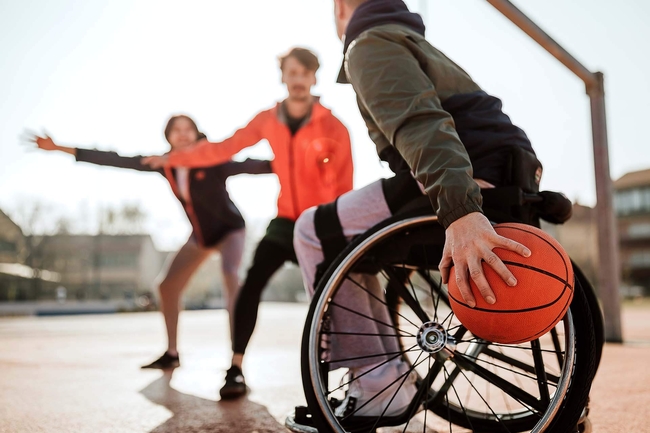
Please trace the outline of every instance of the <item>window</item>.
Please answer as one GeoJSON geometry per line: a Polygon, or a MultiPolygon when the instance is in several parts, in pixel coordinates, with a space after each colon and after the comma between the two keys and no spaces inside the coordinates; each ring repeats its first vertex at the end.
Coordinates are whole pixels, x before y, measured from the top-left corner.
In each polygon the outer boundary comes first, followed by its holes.
{"type": "Polygon", "coordinates": [[[99,257],[99,263],[101,267],[112,268],[133,268],[138,266],[138,258],[137,254],[131,253],[125,253],[123,254],[104,254],[99,257]]]}
{"type": "Polygon", "coordinates": [[[650,237],[650,223],[640,223],[638,224],[634,224],[629,226],[627,232],[629,237],[634,238],[641,238],[650,237]]]}
{"type": "Polygon", "coordinates": [[[650,186],[646,187],[623,190],[616,193],[615,198],[615,205],[616,213],[620,216],[643,213],[650,213],[650,186]]]}
{"type": "Polygon", "coordinates": [[[628,265],[632,268],[643,268],[650,267],[650,249],[645,251],[641,251],[631,254],[628,261],[628,265]]]}
{"type": "Polygon", "coordinates": [[[5,240],[0,239],[0,252],[5,252],[14,253],[18,250],[16,244],[5,240]]]}

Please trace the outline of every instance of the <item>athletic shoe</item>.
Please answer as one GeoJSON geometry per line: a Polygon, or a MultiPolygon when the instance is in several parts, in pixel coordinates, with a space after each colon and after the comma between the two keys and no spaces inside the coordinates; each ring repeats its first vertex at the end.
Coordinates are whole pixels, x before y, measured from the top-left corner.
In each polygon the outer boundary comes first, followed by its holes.
{"type": "Polygon", "coordinates": [[[409,368],[407,364],[397,359],[382,365],[377,364],[360,368],[350,369],[350,376],[353,380],[350,384],[345,398],[335,411],[336,416],[341,418],[351,415],[355,417],[393,417],[403,414],[412,401],[417,392],[416,380],[417,376],[414,372],[408,373],[409,368]]]}
{"type": "Polygon", "coordinates": [[[149,364],[145,365],[140,368],[145,369],[172,369],[176,368],[180,366],[180,360],[178,355],[173,356],[165,352],[161,357],[149,364]]]}
{"type": "Polygon", "coordinates": [[[221,399],[234,399],[242,396],[246,394],[248,390],[242,371],[238,366],[232,366],[226,373],[225,382],[224,386],[220,390],[221,399]]]}

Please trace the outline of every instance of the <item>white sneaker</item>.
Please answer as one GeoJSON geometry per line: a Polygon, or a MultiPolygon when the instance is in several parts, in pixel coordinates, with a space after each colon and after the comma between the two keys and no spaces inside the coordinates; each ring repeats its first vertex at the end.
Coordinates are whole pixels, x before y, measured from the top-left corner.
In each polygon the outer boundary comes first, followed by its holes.
{"type": "Polygon", "coordinates": [[[356,416],[369,417],[382,415],[386,417],[396,416],[402,414],[412,401],[417,391],[416,380],[417,376],[414,370],[406,377],[403,377],[409,369],[408,365],[399,359],[395,359],[373,370],[378,364],[350,370],[350,376],[355,379],[350,384],[345,398],[335,411],[336,417],[344,417],[352,413],[356,416]]]}

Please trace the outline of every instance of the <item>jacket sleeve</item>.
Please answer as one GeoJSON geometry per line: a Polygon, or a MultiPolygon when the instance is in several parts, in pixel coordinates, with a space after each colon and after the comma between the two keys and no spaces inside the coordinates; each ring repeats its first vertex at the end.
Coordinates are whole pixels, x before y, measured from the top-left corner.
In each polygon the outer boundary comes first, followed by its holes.
{"type": "Polygon", "coordinates": [[[109,166],[113,167],[131,169],[139,171],[154,172],[162,173],[162,169],[155,169],[147,165],[141,163],[142,156],[135,156],[129,157],[121,156],[114,152],[76,148],[76,161],[85,162],[103,166],[109,166]]]}
{"type": "Polygon", "coordinates": [[[233,136],[219,143],[214,143],[204,140],[192,148],[185,150],[172,152],[169,157],[169,164],[172,166],[180,166],[192,168],[205,167],[222,164],[229,161],[231,157],[243,149],[254,145],[263,139],[263,129],[264,117],[269,113],[263,112],[255,117],[247,126],[236,131],[233,136]]]}
{"type": "Polygon", "coordinates": [[[422,70],[419,63],[411,51],[403,44],[387,35],[380,35],[370,32],[353,42],[346,56],[346,73],[360,100],[381,132],[400,153],[424,187],[441,222],[445,228],[458,219],[472,212],[481,212],[481,198],[479,186],[472,180],[472,167],[467,153],[455,129],[451,115],[443,110],[436,90],[431,80],[422,70]]]}
{"type": "Polygon", "coordinates": [[[223,165],[223,171],[226,177],[242,174],[269,174],[273,173],[271,166],[271,161],[267,160],[262,160],[252,159],[248,158],[242,162],[231,161],[223,165]]]}

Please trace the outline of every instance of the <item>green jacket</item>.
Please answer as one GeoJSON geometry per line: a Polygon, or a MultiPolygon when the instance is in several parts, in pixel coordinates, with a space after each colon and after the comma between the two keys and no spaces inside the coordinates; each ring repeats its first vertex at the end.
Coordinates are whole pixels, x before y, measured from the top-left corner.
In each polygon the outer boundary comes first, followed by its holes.
{"type": "Polygon", "coordinates": [[[411,168],[417,179],[424,187],[439,218],[445,228],[458,219],[472,212],[481,212],[482,200],[479,187],[473,179],[473,171],[468,154],[455,128],[454,119],[442,106],[446,99],[458,94],[467,94],[481,90],[463,70],[431,45],[419,34],[402,25],[388,24],[374,27],[362,33],[349,45],[344,62],[345,75],[355,90],[360,110],[379,153],[389,146],[394,146],[411,168]]]}

